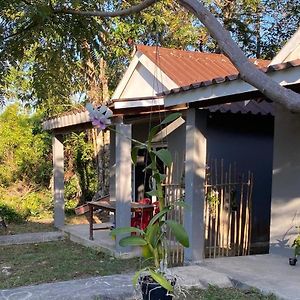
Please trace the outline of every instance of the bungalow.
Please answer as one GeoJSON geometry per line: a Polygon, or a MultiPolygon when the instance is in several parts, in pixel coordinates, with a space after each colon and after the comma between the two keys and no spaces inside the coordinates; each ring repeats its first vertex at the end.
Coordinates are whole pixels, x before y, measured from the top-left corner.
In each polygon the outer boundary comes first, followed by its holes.
{"type": "MultiPolygon", "coordinates": [[[[110,196],[117,201],[116,226],[129,226],[130,216],[129,202],[138,195],[135,191],[142,183],[137,179],[141,177],[138,169],[133,174],[130,159],[131,143],[124,136],[145,140],[149,127],[155,124],[170,111],[183,111],[183,117],[175,124],[171,124],[166,132],[161,132],[157,139],[159,147],[165,146],[165,140],[176,161],[173,173],[173,182],[179,184],[183,179],[185,187],[185,198],[192,208],[185,212],[184,223],[190,235],[191,247],[185,251],[185,261],[195,261],[203,259],[205,239],[204,232],[204,208],[205,198],[204,183],[208,157],[225,161],[225,164],[236,163],[242,172],[249,170],[254,173],[252,226],[252,244],[259,243],[268,244],[270,215],[273,141],[273,105],[257,90],[239,79],[238,72],[224,55],[185,51],[157,47],[137,46],[129,66],[113,95],[111,105],[114,111],[117,130],[120,134],[111,135],[111,167],[110,196]]],[[[63,134],[73,130],[92,127],[86,110],[48,120],[44,124],[44,129],[53,131],[54,175],[55,224],[58,228],[64,225],[63,170],[63,134]]],[[[263,71],[282,84],[296,89],[299,82],[300,62],[283,63],[265,68],[270,62],[254,60],[258,67],[264,67],[263,71]]],[[[294,181],[288,183],[297,194],[298,188],[294,181]]],[[[284,167],[297,173],[297,168],[290,164],[284,167]]],[[[272,203],[272,222],[278,214],[274,212],[272,203]]],[[[278,193],[273,184],[273,198],[278,193]]],[[[124,251],[116,242],[117,251],[124,251]]],[[[282,134],[275,131],[275,139],[282,134]]],[[[277,160],[275,149],[274,164],[277,160]]],[[[283,113],[293,118],[289,112],[283,113]]],[[[282,172],[280,168],[276,176],[282,172]]]]}

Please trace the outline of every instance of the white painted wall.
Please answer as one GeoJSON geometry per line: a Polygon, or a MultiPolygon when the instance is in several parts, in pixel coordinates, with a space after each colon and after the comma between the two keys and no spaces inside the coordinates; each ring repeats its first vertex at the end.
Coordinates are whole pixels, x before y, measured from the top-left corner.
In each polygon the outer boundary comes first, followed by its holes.
{"type": "Polygon", "coordinates": [[[120,98],[131,98],[151,96],[155,96],[157,91],[161,91],[166,89],[165,86],[155,79],[155,77],[139,62],[132,74],[123,91],[120,98]]]}
{"type": "Polygon", "coordinates": [[[292,243],[297,232],[295,225],[300,225],[300,114],[291,113],[279,105],[276,108],[275,123],[274,146],[273,169],[272,197],[271,210],[270,248],[271,253],[291,254],[292,252],[289,247],[292,243]]]}

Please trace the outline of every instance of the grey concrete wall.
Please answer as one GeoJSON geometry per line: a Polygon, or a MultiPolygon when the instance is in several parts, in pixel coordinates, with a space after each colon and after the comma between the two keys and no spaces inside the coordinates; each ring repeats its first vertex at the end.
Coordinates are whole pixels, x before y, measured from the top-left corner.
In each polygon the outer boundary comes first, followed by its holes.
{"type": "Polygon", "coordinates": [[[296,233],[295,225],[300,225],[300,138],[300,114],[290,113],[282,107],[276,107],[275,124],[274,149],[273,176],[271,217],[270,250],[273,253],[284,252],[292,252],[287,246],[291,245],[296,233]]]}
{"type": "Polygon", "coordinates": [[[186,144],[185,146],[186,132],[186,128],[185,124],[183,124],[169,135],[167,136],[166,141],[167,139],[168,148],[170,151],[172,156],[173,162],[172,182],[173,184],[177,184],[184,183],[184,176],[185,156],[185,152],[186,144]]]}
{"type": "Polygon", "coordinates": [[[238,172],[247,174],[249,169],[254,175],[253,197],[252,238],[252,244],[263,247],[256,250],[268,251],[269,232],[270,220],[270,211],[272,176],[273,133],[273,117],[233,114],[225,114],[215,113],[209,115],[208,122],[208,154],[210,159],[224,159],[225,168],[230,163],[236,163],[238,172]]]}

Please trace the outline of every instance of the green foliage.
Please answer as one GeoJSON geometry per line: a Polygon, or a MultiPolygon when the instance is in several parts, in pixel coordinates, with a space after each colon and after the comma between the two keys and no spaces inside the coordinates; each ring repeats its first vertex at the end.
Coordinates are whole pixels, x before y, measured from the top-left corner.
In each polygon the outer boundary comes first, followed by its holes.
{"type": "MultiPolygon", "coordinates": [[[[225,1],[209,1],[207,5],[213,14],[217,17],[227,30],[229,30],[233,38],[243,50],[247,56],[251,57],[272,59],[284,44],[298,28],[300,19],[300,0],[247,0],[225,1]]],[[[210,38],[208,34],[204,32],[200,37],[202,44],[202,49],[210,51],[219,51],[218,46],[215,41],[210,38]]]]}
{"type": "Polygon", "coordinates": [[[96,172],[95,163],[95,158],[93,146],[92,142],[88,138],[88,133],[84,132],[78,133],[80,134],[73,133],[66,138],[65,141],[66,161],[67,171],[76,174],[76,175],[66,182],[66,198],[74,204],[76,199],[80,198],[80,203],[84,203],[90,201],[94,195],[97,191],[98,185],[98,178],[96,172]]]}
{"type": "Polygon", "coordinates": [[[293,242],[292,246],[294,249],[294,254],[296,258],[299,254],[300,256],[300,235],[298,235],[293,242]]]}
{"type": "Polygon", "coordinates": [[[0,206],[7,208],[7,213],[9,213],[8,219],[5,219],[9,222],[17,222],[24,221],[30,217],[42,217],[51,213],[53,208],[51,191],[44,190],[33,190],[32,188],[28,188],[24,183],[22,184],[18,183],[7,188],[0,188],[0,206]],[[8,212],[11,211],[11,213],[8,212]]]}
{"type": "Polygon", "coordinates": [[[98,75],[100,67],[99,61],[102,57],[107,63],[106,74],[109,78],[110,90],[114,89],[128,63],[133,46],[127,41],[131,40],[136,43],[157,44],[183,48],[190,46],[196,46],[198,42],[198,34],[196,28],[192,24],[194,18],[174,1],[170,0],[158,2],[152,7],[139,14],[122,18],[103,19],[54,13],[53,8],[59,8],[63,6],[75,8],[79,10],[112,10],[127,7],[137,2],[131,0],[126,2],[92,0],[88,1],[62,0],[42,0],[29,2],[14,0],[8,1],[0,0],[0,89],[7,99],[18,99],[43,108],[48,116],[57,113],[61,109],[69,109],[72,105],[69,98],[76,94],[85,94],[91,81],[86,71],[87,63],[90,59],[96,67],[95,71],[98,75]]]}
{"type": "Polygon", "coordinates": [[[5,221],[9,223],[11,222],[16,223],[20,223],[24,221],[24,216],[20,215],[17,211],[7,205],[0,202],[0,217],[4,219],[5,221]]]}
{"type": "Polygon", "coordinates": [[[50,179],[52,168],[51,164],[51,159],[49,151],[51,148],[51,138],[49,134],[41,131],[41,121],[38,114],[30,116],[25,110],[22,110],[18,105],[12,105],[7,107],[5,111],[0,116],[0,186],[7,186],[19,180],[29,181],[34,184],[48,185],[50,179]]]}

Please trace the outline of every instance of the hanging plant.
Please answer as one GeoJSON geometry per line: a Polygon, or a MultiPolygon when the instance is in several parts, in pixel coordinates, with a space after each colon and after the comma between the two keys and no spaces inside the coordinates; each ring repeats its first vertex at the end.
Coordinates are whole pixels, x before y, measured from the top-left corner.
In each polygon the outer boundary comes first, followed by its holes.
{"type": "MultiPolygon", "coordinates": [[[[185,247],[189,247],[189,240],[187,232],[181,224],[173,220],[167,220],[167,214],[177,207],[185,207],[184,201],[176,201],[169,205],[165,205],[165,198],[163,186],[163,182],[166,178],[166,174],[162,174],[158,166],[162,162],[165,168],[162,169],[170,168],[172,161],[171,153],[166,149],[155,150],[152,145],[153,139],[160,129],[180,117],[180,113],[175,113],[167,116],[159,125],[152,128],[149,133],[147,143],[142,143],[133,139],[131,139],[135,145],[132,150],[131,154],[133,163],[136,164],[139,150],[144,149],[149,156],[150,162],[144,171],[150,170],[153,181],[152,190],[148,192],[148,196],[155,196],[159,204],[159,212],[153,216],[146,228],[144,230],[134,227],[123,227],[112,230],[111,235],[114,237],[118,235],[131,234],[135,234],[121,238],[119,242],[120,246],[136,246],[141,248],[143,256],[147,259],[153,261],[153,267],[144,268],[138,271],[133,279],[134,284],[140,283],[142,290],[144,299],[171,299],[171,293],[174,291],[175,279],[170,277],[167,268],[167,237],[166,235],[168,228],[179,243],[185,247]],[[150,289],[154,289],[149,297],[150,289]],[[152,296],[158,292],[157,298],[152,296]]],[[[92,124],[102,130],[107,128],[116,132],[116,130],[110,126],[111,122],[112,111],[106,106],[95,108],[89,103],[86,107],[89,112],[92,124]]]]}
{"type": "Polygon", "coordinates": [[[219,192],[217,190],[213,189],[211,189],[206,195],[206,199],[208,206],[209,204],[209,209],[210,215],[214,218],[216,217],[216,213],[218,208],[219,203],[219,192]]]}

